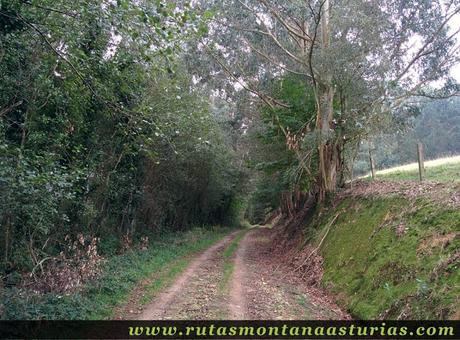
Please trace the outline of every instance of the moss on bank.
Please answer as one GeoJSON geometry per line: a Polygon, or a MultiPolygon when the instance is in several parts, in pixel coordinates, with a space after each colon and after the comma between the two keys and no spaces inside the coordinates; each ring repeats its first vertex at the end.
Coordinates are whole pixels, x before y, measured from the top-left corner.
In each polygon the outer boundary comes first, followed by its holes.
{"type": "Polygon", "coordinates": [[[344,199],[336,208],[317,214],[313,223],[313,229],[309,228],[308,234],[313,244],[318,244],[324,236],[327,227],[335,216],[340,213],[321,246],[321,253],[324,258],[324,268],[323,285],[337,296],[339,303],[347,307],[353,316],[366,319],[377,318],[430,319],[460,318],[460,210],[440,206],[420,198],[415,204],[401,198],[390,198],[344,199]]]}

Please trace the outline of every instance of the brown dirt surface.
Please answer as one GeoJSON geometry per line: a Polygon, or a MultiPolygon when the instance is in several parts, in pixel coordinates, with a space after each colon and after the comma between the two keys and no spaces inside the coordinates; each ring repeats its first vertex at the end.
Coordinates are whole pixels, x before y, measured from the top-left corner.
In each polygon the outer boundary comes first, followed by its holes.
{"type": "MultiPolygon", "coordinates": [[[[184,272],[167,288],[156,296],[152,302],[144,307],[140,313],[136,311],[141,307],[133,308],[126,307],[123,309],[129,312],[122,316],[123,319],[156,320],[167,319],[221,319],[225,314],[225,307],[227,303],[218,290],[218,283],[221,281],[223,260],[222,255],[223,251],[233,239],[236,235],[236,231],[216,244],[212,246],[195,258],[184,272]]],[[[133,301],[137,298],[135,293],[133,301]]]]}
{"type": "Polygon", "coordinates": [[[281,256],[274,256],[272,244],[275,234],[275,229],[261,228],[253,228],[243,237],[233,257],[225,258],[222,254],[237,234],[235,232],[197,256],[188,267],[170,286],[159,293],[149,305],[142,309],[136,301],[142,296],[142,285],[134,291],[129,303],[117,313],[124,319],[156,320],[163,319],[189,319],[193,320],[212,319],[277,319],[281,320],[324,319],[342,319],[350,317],[333,303],[332,299],[321,290],[313,287],[287,264],[281,256]],[[228,289],[222,289],[224,265],[233,264],[233,270],[228,289]]]}
{"type": "Polygon", "coordinates": [[[338,198],[351,197],[387,197],[392,195],[397,196],[407,197],[410,201],[414,201],[418,198],[424,198],[445,206],[452,208],[456,208],[460,207],[460,183],[442,183],[426,181],[422,182],[408,181],[400,181],[396,182],[379,180],[369,181],[358,180],[353,183],[352,188],[349,183],[346,189],[339,193],[338,198]]]}
{"type": "Polygon", "coordinates": [[[276,229],[260,228],[250,232],[242,242],[240,250],[245,252],[240,255],[244,260],[244,277],[243,284],[246,294],[246,315],[243,315],[245,319],[279,319],[283,320],[350,319],[349,315],[338,307],[333,301],[332,297],[328,296],[323,290],[312,286],[309,279],[305,277],[304,272],[295,271],[292,262],[287,261],[286,251],[277,251],[278,239],[276,229]]]}

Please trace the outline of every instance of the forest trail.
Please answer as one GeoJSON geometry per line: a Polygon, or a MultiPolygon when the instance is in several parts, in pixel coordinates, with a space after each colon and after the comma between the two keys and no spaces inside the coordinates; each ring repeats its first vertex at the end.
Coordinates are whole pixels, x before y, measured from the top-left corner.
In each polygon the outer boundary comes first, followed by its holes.
{"type": "Polygon", "coordinates": [[[288,273],[289,269],[277,263],[270,250],[270,234],[273,230],[266,228],[253,228],[245,233],[239,243],[235,252],[229,257],[224,256],[225,252],[237,238],[238,232],[234,232],[196,257],[182,274],[170,285],[164,289],[137,315],[123,315],[122,318],[143,320],[162,319],[189,319],[194,320],[213,319],[342,319],[347,316],[325,296],[308,286],[288,273]],[[224,273],[231,267],[229,279],[224,273]]]}
{"type": "Polygon", "coordinates": [[[138,319],[142,320],[179,319],[218,319],[222,317],[224,312],[225,301],[223,296],[219,296],[218,283],[222,278],[222,267],[223,263],[222,253],[238,232],[234,232],[199,255],[179,277],[175,281],[172,285],[168,287],[155,298],[144,310],[138,319]]]}

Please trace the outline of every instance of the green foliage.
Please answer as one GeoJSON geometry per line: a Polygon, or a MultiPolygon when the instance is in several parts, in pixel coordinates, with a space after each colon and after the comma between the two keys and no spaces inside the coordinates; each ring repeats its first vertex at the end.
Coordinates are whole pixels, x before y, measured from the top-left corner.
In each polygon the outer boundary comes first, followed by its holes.
{"type": "Polygon", "coordinates": [[[242,226],[244,214],[246,210],[246,206],[247,204],[245,200],[235,195],[229,199],[229,205],[227,210],[226,217],[224,221],[226,226],[236,228],[242,226]]]}
{"type": "Polygon", "coordinates": [[[300,130],[306,126],[304,125],[316,117],[316,107],[313,88],[300,76],[287,75],[275,81],[272,90],[272,95],[279,100],[289,106],[288,108],[277,108],[273,109],[265,107],[262,114],[263,119],[265,123],[271,122],[275,131],[279,133],[279,125],[293,132],[300,130]]]}
{"type": "Polygon", "coordinates": [[[199,36],[196,32],[203,21],[209,20],[211,13],[205,13],[202,17],[185,4],[156,1],[77,2],[47,1],[0,1],[0,160],[0,221],[2,228],[0,234],[1,276],[10,277],[14,271],[29,271],[47,257],[53,257],[60,253],[65,236],[81,233],[101,238],[100,249],[105,256],[121,251],[121,239],[125,234],[134,239],[146,232],[185,229],[195,225],[219,224],[238,213],[239,206],[235,204],[239,172],[234,168],[234,154],[208,102],[209,93],[194,86],[191,76],[182,68],[181,49],[186,42],[199,36]]]}
{"type": "MultiPolygon", "coordinates": [[[[148,278],[154,273],[183,259],[190,261],[192,255],[208,247],[217,241],[227,233],[229,229],[217,229],[213,230],[201,228],[196,228],[185,233],[170,233],[160,237],[146,250],[137,250],[129,251],[123,255],[110,257],[103,267],[103,274],[99,279],[84,287],[81,291],[67,295],[60,295],[53,293],[40,295],[25,291],[13,289],[3,289],[0,295],[4,310],[2,318],[9,319],[66,319],[70,320],[83,319],[100,319],[109,318],[113,315],[114,307],[124,302],[133,288],[137,286],[142,280],[148,278]]],[[[174,273],[166,273],[162,276],[157,277],[153,285],[159,289],[182,269],[186,267],[187,261],[174,273]]],[[[155,290],[151,289],[150,294],[153,294],[155,290]]]]}
{"type": "Polygon", "coordinates": [[[288,105],[288,108],[277,108],[273,109],[267,106],[262,108],[261,121],[262,129],[254,131],[251,137],[255,146],[252,153],[251,164],[259,173],[255,190],[251,198],[248,209],[248,216],[252,222],[259,222],[264,219],[266,214],[280,206],[281,194],[297,189],[308,191],[316,177],[315,162],[309,162],[310,174],[305,173],[295,152],[287,147],[287,140],[283,130],[288,131],[295,135],[300,136],[301,140],[298,150],[299,154],[311,154],[310,158],[305,158],[312,160],[316,155],[314,151],[316,144],[316,135],[311,131],[314,125],[315,109],[315,102],[312,88],[301,77],[289,75],[274,83],[272,87],[272,95],[288,105]]]}
{"type": "Polygon", "coordinates": [[[457,256],[460,249],[460,242],[458,238],[460,214],[458,210],[446,208],[420,199],[412,205],[413,209],[404,209],[405,204],[401,198],[346,199],[337,207],[317,216],[312,229],[308,230],[309,237],[316,243],[320,241],[324,235],[324,228],[335,215],[340,212],[321,248],[321,254],[324,258],[324,272],[323,283],[326,288],[338,294],[340,302],[346,306],[355,317],[366,319],[403,317],[407,319],[444,319],[458,315],[458,298],[460,293],[458,283],[460,272],[458,265],[451,261],[457,256]]]}

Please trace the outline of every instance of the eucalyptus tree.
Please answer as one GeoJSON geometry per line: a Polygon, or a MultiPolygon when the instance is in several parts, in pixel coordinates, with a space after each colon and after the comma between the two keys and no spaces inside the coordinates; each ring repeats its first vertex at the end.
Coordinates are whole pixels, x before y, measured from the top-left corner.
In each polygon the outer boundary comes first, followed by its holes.
{"type": "MultiPolygon", "coordinates": [[[[414,1],[392,0],[388,1],[334,0],[230,0],[213,3],[205,2],[201,6],[208,6],[215,15],[209,26],[209,36],[203,40],[201,48],[209,53],[216,65],[222,69],[230,80],[246,90],[272,108],[290,106],[266,91],[271,79],[290,73],[304,78],[314,91],[315,105],[315,117],[309,129],[300,130],[297,135],[280,125],[287,141],[306,139],[317,147],[318,171],[316,181],[320,199],[324,199],[327,194],[336,190],[342,169],[344,145],[383,127],[395,113],[403,115],[409,112],[407,98],[426,94],[425,86],[432,82],[448,79],[449,69],[458,59],[459,45],[456,40],[458,31],[452,30],[451,23],[460,13],[460,5],[457,0],[441,1],[418,0],[414,1]]],[[[305,153],[296,146],[296,154],[299,159],[304,159],[305,153]]],[[[456,91],[455,86],[445,88],[456,91]]]]}

